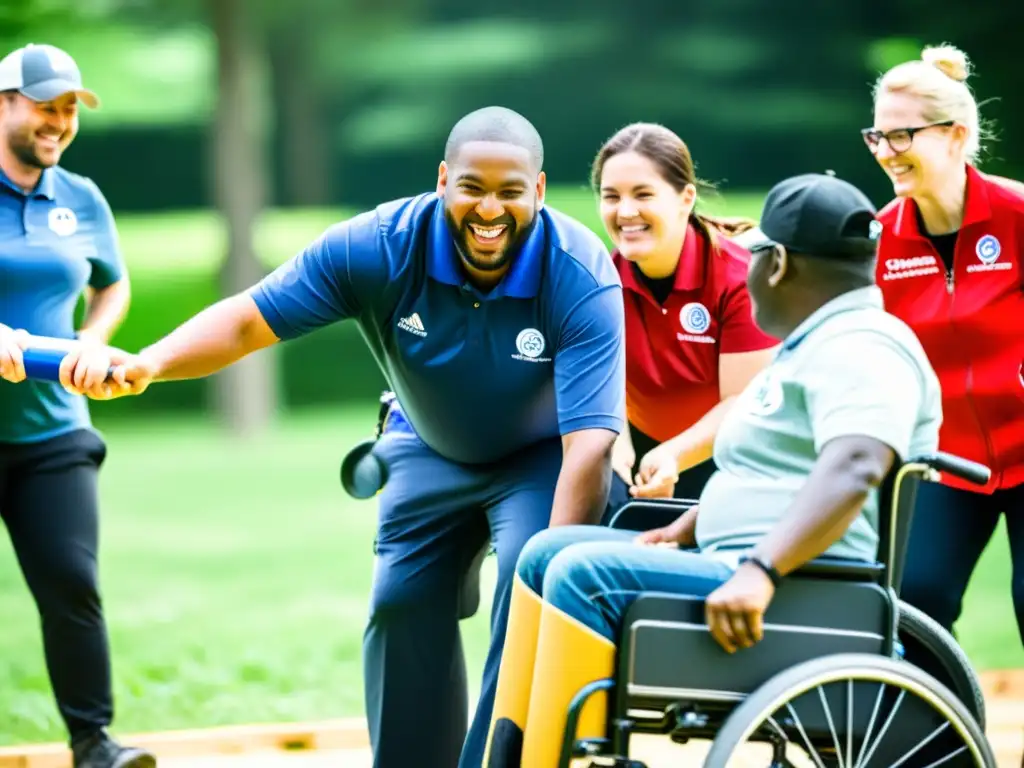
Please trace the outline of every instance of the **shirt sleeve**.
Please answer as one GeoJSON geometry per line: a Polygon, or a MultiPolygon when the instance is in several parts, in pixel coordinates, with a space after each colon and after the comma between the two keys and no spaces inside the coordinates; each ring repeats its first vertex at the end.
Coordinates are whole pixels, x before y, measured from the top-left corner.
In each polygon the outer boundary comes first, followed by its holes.
{"type": "Polygon", "coordinates": [[[624,311],[622,289],[617,284],[596,288],[572,309],[564,322],[554,358],[555,381],[559,426],[561,435],[584,429],[603,428],[619,433],[625,426],[625,368],[624,311]]]}
{"type": "Polygon", "coordinates": [[[912,358],[879,332],[851,333],[831,340],[816,351],[803,376],[805,396],[817,452],[832,439],[847,436],[863,436],[876,439],[892,448],[903,461],[907,458],[924,399],[924,376],[912,358]]]}
{"type": "Polygon", "coordinates": [[[123,260],[116,223],[111,209],[105,197],[94,182],[89,181],[88,185],[92,194],[94,203],[94,251],[89,259],[91,270],[88,283],[93,289],[100,290],[117,282],[125,276],[126,270],[123,260]]]}
{"type": "Polygon", "coordinates": [[[359,316],[370,305],[388,282],[387,264],[378,246],[376,214],[369,212],[331,227],[302,251],[273,271],[249,291],[262,315],[277,337],[282,340],[293,339],[335,322],[359,316]]]}
{"type": "Polygon", "coordinates": [[[754,321],[750,297],[744,282],[737,282],[724,293],[719,346],[721,354],[731,354],[764,350],[778,345],[779,341],[760,330],[754,321]]]}

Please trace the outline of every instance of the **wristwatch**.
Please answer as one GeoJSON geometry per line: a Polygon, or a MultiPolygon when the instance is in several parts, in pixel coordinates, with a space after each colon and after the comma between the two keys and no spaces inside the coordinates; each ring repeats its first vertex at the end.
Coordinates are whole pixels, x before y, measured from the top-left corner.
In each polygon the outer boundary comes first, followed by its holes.
{"type": "Polygon", "coordinates": [[[770,579],[776,588],[781,584],[782,577],[778,570],[768,561],[756,555],[747,554],[740,557],[739,564],[750,563],[761,569],[770,579]]]}

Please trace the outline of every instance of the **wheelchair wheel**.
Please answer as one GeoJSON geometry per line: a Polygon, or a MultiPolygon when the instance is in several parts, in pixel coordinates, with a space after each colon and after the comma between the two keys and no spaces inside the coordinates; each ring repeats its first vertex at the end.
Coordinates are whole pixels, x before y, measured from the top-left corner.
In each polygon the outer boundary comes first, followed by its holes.
{"type": "Polygon", "coordinates": [[[899,606],[898,636],[905,649],[904,660],[922,669],[951,690],[966,706],[984,732],[986,725],[985,701],[980,683],[969,659],[948,631],[920,610],[902,601],[899,606]]]}
{"type": "Polygon", "coordinates": [[[808,765],[903,768],[926,766],[997,768],[990,746],[966,706],[942,684],[909,663],[868,654],[837,654],[808,661],[777,674],[743,700],[725,721],[714,740],[704,765],[720,768],[745,753],[747,743],[771,743],[774,765],[793,765],[792,758],[809,757],[808,765]]]}

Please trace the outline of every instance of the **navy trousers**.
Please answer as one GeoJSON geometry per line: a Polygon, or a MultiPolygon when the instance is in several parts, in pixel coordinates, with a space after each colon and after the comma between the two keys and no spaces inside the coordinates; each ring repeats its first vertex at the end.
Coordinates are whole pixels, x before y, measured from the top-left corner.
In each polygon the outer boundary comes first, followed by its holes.
{"type": "Polygon", "coordinates": [[[1024,484],[987,495],[926,482],[920,484],[911,531],[900,598],[926,613],[950,632],[961,615],[963,598],[974,570],[993,534],[1001,515],[1005,515],[1012,561],[1011,592],[1019,630],[1024,644],[1024,484]]]}
{"type": "Polygon", "coordinates": [[[374,768],[480,768],[489,727],[506,626],[512,582],[520,550],[533,535],[548,526],[561,458],[561,440],[546,441],[500,463],[481,467],[457,464],[442,458],[411,433],[395,432],[382,435],[375,451],[389,465],[390,477],[379,498],[377,553],[368,624],[364,638],[364,689],[374,768]],[[459,629],[461,584],[472,563],[491,542],[497,555],[497,582],[491,618],[491,637],[477,709],[467,733],[468,697],[465,664],[459,629]]]}

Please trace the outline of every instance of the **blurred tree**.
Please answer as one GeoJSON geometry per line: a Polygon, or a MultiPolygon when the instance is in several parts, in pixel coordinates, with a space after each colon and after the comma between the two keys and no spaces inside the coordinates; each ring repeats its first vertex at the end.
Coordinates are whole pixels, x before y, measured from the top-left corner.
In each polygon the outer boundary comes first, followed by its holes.
{"type": "MultiPolygon", "coordinates": [[[[221,269],[221,292],[226,296],[245,290],[261,278],[263,271],[255,252],[253,239],[255,222],[264,205],[266,193],[265,122],[259,95],[265,92],[264,70],[261,64],[261,37],[254,28],[253,19],[245,0],[206,0],[211,26],[217,39],[217,73],[218,89],[212,147],[212,167],[216,203],[224,218],[227,234],[227,253],[221,269]]],[[[216,375],[214,393],[217,410],[231,430],[240,435],[252,434],[266,427],[277,411],[277,373],[274,361],[276,351],[273,347],[246,358],[216,375]]]]}
{"type": "Polygon", "coordinates": [[[339,105],[344,108],[352,73],[363,65],[362,47],[367,41],[382,42],[403,31],[415,29],[431,5],[421,0],[299,0],[302,10],[297,11],[294,2],[287,4],[269,0],[262,0],[257,9],[266,38],[274,105],[273,163],[283,197],[277,203],[290,206],[326,206],[333,202],[337,189],[334,178],[340,169],[329,160],[338,155],[336,144],[338,133],[330,120],[339,105]]]}

